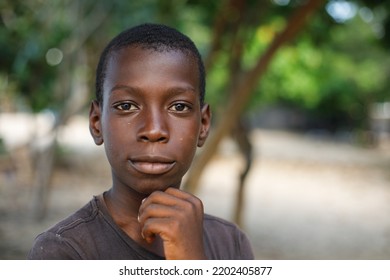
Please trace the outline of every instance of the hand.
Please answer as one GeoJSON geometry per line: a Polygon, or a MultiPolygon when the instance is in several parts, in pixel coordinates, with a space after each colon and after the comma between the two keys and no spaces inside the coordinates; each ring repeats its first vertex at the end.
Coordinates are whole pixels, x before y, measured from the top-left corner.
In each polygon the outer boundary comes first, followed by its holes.
{"type": "Polygon", "coordinates": [[[147,198],[143,202],[139,210],[139,221],[141,225],[141,234],[148,243],[152,243],[158,234],[163,242],[163,246],[166,259],[205,259],[203,244],[203,204],[198,198],[190,194],[175,188],[168,188],[165,192],[157,191],[153,193],[147,198]]]}

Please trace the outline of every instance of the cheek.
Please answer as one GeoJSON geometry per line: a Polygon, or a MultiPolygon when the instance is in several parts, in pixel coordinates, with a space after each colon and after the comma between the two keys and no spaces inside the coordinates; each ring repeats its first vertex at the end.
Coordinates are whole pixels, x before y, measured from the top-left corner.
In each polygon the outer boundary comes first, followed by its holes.
{"type": "Polygon", "coordinates": [[[179,125],[173,126],[173,128],[171,134],[171,139],[177,139],[177,141],[180,145],[184,146],[188,146],[188,148],[190,148],[195,145],[197,147],[197,143],[199,134],[200,126],[193,122],[189,122],[187,123],[182,124],[184,125],[179,125]]]}
{"type": "MultiPolygon", "coordinates": [[[[173,141],[175,142],[172,146],[179,152],[183,162],[185,162],[187,166],[188,165],[190,164],[195,154],[197,147],[198,137],[198,133],[188,133],[188,130],[185,130],[176,137],[172,138],[174,139],[178,139],[173,141]]],[[[197,131],[195,130],[190,130],[193,131],[197,131]]]]}
{"type": "Polygon", "coordinates": [[[126,142],[126,136],[124,132],[128,131],[124,125],[120,123],[117,123],[113,121],[108,121],[103,124],[105,125],[103,131],[104,143],[107,156],[108,155],[115,160],[115,158],[116,158],[120,157],[123,153],[122,146],[123,148],[126,142]]]}

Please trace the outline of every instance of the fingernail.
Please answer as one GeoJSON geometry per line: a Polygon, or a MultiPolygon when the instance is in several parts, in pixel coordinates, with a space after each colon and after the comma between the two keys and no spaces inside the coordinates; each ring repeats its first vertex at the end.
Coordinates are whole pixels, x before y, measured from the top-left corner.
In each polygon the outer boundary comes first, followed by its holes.
{"type": "Polygon", "coordinates": [[[145,197],[141,202],[142,205],[146,199],[145,197]]]}
{"type": "Polygon", "coordinates": [[[139,213],[137,217],[138,222],[140,222],[140,218],[139,213]]]}

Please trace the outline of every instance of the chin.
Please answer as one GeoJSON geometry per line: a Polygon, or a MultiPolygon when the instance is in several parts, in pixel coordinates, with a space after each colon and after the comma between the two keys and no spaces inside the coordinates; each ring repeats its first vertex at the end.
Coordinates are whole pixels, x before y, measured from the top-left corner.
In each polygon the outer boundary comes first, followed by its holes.
{"type": "Polygon", "coordinates": [[[149,195],[154,192],[156,191],[160,191],[164,192],[166,190],[171,187],[179,189],[180,188],[180,184],[166,184],[159,182],[158,183],[152,182],[154,183],[146,184],[142,184],[144,185],[136,189],[139,193],[141,193],[145,195],[149,195]]]}

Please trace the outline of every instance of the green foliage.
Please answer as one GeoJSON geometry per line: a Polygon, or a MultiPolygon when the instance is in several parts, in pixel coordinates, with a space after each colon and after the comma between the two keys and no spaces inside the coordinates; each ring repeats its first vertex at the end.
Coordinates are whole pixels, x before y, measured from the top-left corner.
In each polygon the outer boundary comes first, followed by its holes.
{"type": "MultiPolygon", "coordinates": [[[[72,50],[72,46],[79,45],[88,52],[88,69],[94,69],[100,52],[109,39],[124,29],[143,22],[159,22],[173,25],[189,34],[203,46],[207,45],[210,35],[209,30],[197,22],[204,21],[210,21],[210,14],[214,9],[211,4],[205,4],[199,8],[196,3],[189,5],[184,0],[164,1],[158,0],[136,1],[96,1],[92,0],[76,1],[65,0],[43,1],[34,0],[30,1],[12,0],[6,0],[0,8],[0,61],[0,76],[17,85],[14,94],[21,98],[30,110],[36,112],[48,108],[55,111],[60,111],[68,95],[69,88],[64,87],[58,90],[62,78],[70,79],[69,75],[64,77],[64,71],[71,72],[77,72],[78,65],[71,53],[82,51],[80,49],[72,50]],[[100,16],[104,19],[97,29],[89,35],[86,42],[77,42],[80,30],[93,23],[88,22],[89,17],[92,20],[100,16]],[[46,58],[47,53],[50,48],[57,48],[63,52],[63,59],[59,65],[49,65],[46,58]],[[205,13],[205,9],[207,5],[209,12],[205,13]]],[[[90,86],[91,98],[93,95],[93,78],[91,74],[88,82],[90,86]]],[[[15,108],[20,111],[21,107],[15,104],[15,108]]]]}
{"type": "MultiPolygon", "coordinates": [[[[77,74],[80,66],[91,68],[87,83],[93,96],[93,73],[99,54],[107,41],[123,29],[143,22],[160,22],[174,26],[190,36],[199,47],[202,54],[206,59],[214,34],[214,24],[229,1],[163,0],[129,1],[74,1],[66,0],[38,1],[6,0],[0,8],[0,78],[12,86],[1,92],[17,100],[17,104],[26,104],[33,112],[45,109],[60,110],[69,89],[58,89],[61,80],[70,78],[63,75],[66,68],[77,74]],[[80,46],[87,54],[87,65],[80,65],[72,58],[70,49],[78,31],[89,24],[88,19],[93,19],[95,15],[103,14],[101,23],[80,46]],[[47,63],[46,54],[50,48],[59,48],[65,56],[60,64],[52,66],[47,63]]],[[[276,103],[288,104],[317,116],[337,116],[356,126],[362,125],[367,117],[368,103],[388,100],[390,65],[388,52],[385,48],[389,33],[389,4],[369,1],[355,1],[358,12],[353,19],[343,22],[335,22],[324,10],[308,24],[306,31],[293,42],[283,47],[277,54],[254,94],[247,110],[253,110],[276,103]]],[[[238,35],[243,42],[244,50],[238,74],[242,75],[255,64],[277,34],[283,29],[289,16],[299,5],[300,1],[290,1],[289,5],[279,6],[270,2],[247,1],[247,8],[242,20],[231,25],[223,36],[217,58],[208,72],[207,99],[214,107],[223,106],[226,102],[229,83],[232,79],[229,65],[232,54],[230,43],[234,36],[229,33],[235,28],[240,28],[238,35]]],[[[238,16],[230,12],[231,17],[238,16]]]]}
{"type": "MultiPolygon", "coordinates": [[[[343,127],[361,127],[365,125],[368,117],[368,108],[372,102],[384,101],[389,100],[390,77],[390,56],[381,43],[381,39],[377,32],[380,15],[376,15],[373,9],[373,19],[369,22],[364,21],[362,16],[358,13],[355,17],[341,24],[333,23],[328,14],[323,14],[312,21],[307,32],[303,33],[298,39],[282,48],[276,55],[248,105],[248,112],[274,104],[287,104],[302,111],[315,118],[331,121],[337,120],[336,126],[343,127]]],[[[276,15],[269,22],[258,27],[253,37],[247,43],[243,61],[245,69],[251,68],[276,35],[283,27],[285,23],[284,19],[276,15]]],[[[230,78],[227,72],[225,60],[228,53],[221,56],[220,61],[213,70],[211,78],[214,87],[210,100],[216,106],[223,104],[223,99],[214,96],[216,92],[226,92],[225,86],[230,78]]]]}

